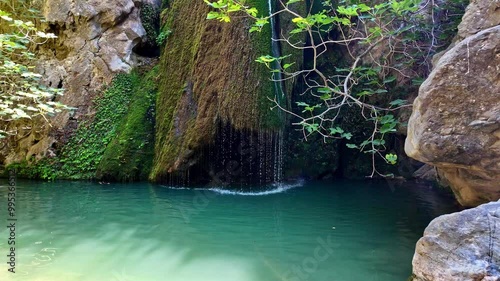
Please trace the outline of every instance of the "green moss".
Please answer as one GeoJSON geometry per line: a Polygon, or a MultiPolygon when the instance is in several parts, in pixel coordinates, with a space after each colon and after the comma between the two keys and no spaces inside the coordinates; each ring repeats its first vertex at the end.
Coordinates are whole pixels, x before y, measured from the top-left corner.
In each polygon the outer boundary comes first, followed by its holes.
{"type": "Polygon", "coordinates": [[[27,179],[37,179],[54,180],[56,176],[57,172],[57,164],[59,163],[54,162],[55,159],[46,158],[39,161],[34,164],[24,161],[19,163],[15,163],[10,165],[5,169],[4,174],[0,174],[0,178],[8,178],[8,170],[15,169],[17,177],[27,179]]]}
{"type": "Polygon", "coordinates": [[[75,134],[63,149],[60,158],[61,168],[56,178],[81,179],[91,179],[95,178],[96,169],[100,162],[108,144],[116,137],[118,128],[121,120],[126,115],[133,91],[134,87],[139,81],[139,75],[135,74],[118,74],[115,78],[110,86],[100,98],[96,99],[96,113],[92,122],[80,124],[75,134]]]}
{"type": "Polygon", "coordinates": [[[24,162],[10,165],[19,171],[18,175],[22,178],[51,180],[58,179],[76,179],[74,180],[104,178],[110,180],[127,181],[147,178],[152,160],[152,152],[154,133],[154,117],[155,83],[156,71],[152,71],[144,77],[137,72],[129,74],[118,74],[107,89],[95,101],[95,114],[93,119],[81,123],[66,145],[59,152],[57,157],[46,158],[36,162],[24,162]]]}
{"type": "Polygon", "coordinates": [[[151,47],[156,46],[156,40],[159,34],[159,30],[160,14],[159,10],[154,6],[150,4],[144,4],[141,9],[140,16],[142,24],[146,32],[145,44],[151,47]]]}
{"type": "MultiPolygon", "coordinates": [[[[261,55],[271,54],[271,27],[260,33],[249,34],[248,29],[251,23],[250,19],[235,18],[230,24],[206,20],[206,16],[210,9],[204,2],[195,0],[170,1],[168,10],[162,12],[164,21],[162,29],[172,31],[162,51],[160,66],[162,74],[157,101],[157,132],[154,164],[150,178],[157,181],[170,170],[186,164],[187,155],[201,146],[213,142],[219,123],[227,123],[239,130],[276,130],[282,127],[284,123],[278,110],[269,110],[275,105],[269,98],[274,99],[274,86],[269,69],[257,64],[255,60],[261,55]]],[[[264,15],[268,13],[267,0],[253,0],[247,4],[258,7],[264,15]]]]}
{"type": "Polygon", "coordinates": [[[156,89],[155,80],[158,68],[156,67],[136,83],[132,91],[131,100],[128,111],[118,127],[116,135],[106,148],[97,169],[96,174],[97,178],[101,179],[117,181],[130,181],[146,179],[150,171],[153,157],[154,139],[155,100],[156,94],[156,89]]]}
{"type": "MultiPolygon", "coordinates": [[[[279,99],[280,93],[276,93],[274,82],[272,80],[272,71],[263,65],[258,65],[258,74],[261,85],[259,88],[257,93],[258,97],[259,127],[262,129],[276,129],[284,126],[283,113],[282,115],[278,109],[270,110],[276,106],[273,101],[275,97],[279,99]]],[[[268,55],[272,55],[272,35],[271,24],[269,24],[260,32],[255,32],[251,33],[251,47],[257,56],[268,55]]],[[[257,9],[261,15],[258,16],[268,16],[269,13],[268,0],[249,0],[248,5],[257,9]]],[[[258,63],[253,61],[249,63],[257,64],[258,63]]]]}

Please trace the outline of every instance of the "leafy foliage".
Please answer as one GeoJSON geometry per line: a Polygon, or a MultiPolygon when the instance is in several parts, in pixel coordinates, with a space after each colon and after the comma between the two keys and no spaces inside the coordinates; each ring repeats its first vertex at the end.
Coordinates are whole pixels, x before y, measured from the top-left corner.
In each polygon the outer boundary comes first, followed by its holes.
{"type": "Polygon", "coordinates": [[[156,42],[158,46],[160,46],[164,45],[166,41],[172,32],[170,29],[166,28],[164,28],[159,34],[156,39],[156,42]]]}
{"type": "Polygon", "coordinates": [[[80,124],[76,131],[69,141],[55,157],[43,159],[35,163],[23,162],[12,165],[19,170],[21,176],[26,178],[51,180],[58,179],[100,179],[126,181],[146,178],[152,161],[154,114],[154,102],[156,90],[154,82],[156,71],[144,76],[135,72],[130,74],[118,74],[111,84],[95,102],[96,113],[93,119],[80,124]]]}
{"type": "Polygon", "coordinates": [[[134,83],[131,99],[127,113],[122,119],[116,131],[116,135],[106,148],[96,171],[96,177],[100,179],[119,181],[133,181],[147,178],[151,168],[153,156],[154,140],[155,109],[156,87],[156,81],[158,66],[145,75],[140,77],[138,81],[134,83]]]}
{"type": "Polygon", "coordinates": [[[92,122],[80,124],[75,134],[70,140],[68,144],[64,147],[59,160],[61,164],[61,174],[66,175],[70,178],[79,179],[90,179],[94,177],[96,169],[108,144],[112,141],[117,132],[117,125],[126,113],[128,109],[134,82],[138,78],[124,74],[118,74],[109,88],[104,93],[102,97],[98,98],[95,102],[96,113],[92,122]]]}
{"type": "MultiPolygon", "coordinates": [[[[380,158],[389,164],[396,164],[397,156],[391,153],[387,153],[386,136],[396,132],[398,127],[402,125],[397,117],[398,110],[409,106],[401,95],[396,95],[390,92],[397,87],[417,87],[430,67],[430,58],[442,45],[434,29],[436,8],[424,4],[419,0],[390,0],[373,3],[356,0],[322,1],[320,11],[300,14],[294,3],[305,2],[301,0],[279,1],[280,9],[269,16],[260,16],[259,11],[242,1],[232,0],[219,0],[214,2],[203,0],[213,9],[206,18],[227,22],[231,22],[231,17],[243,13],[254,20],[253,25],[249,28],[250,32],[262,31],[265,25],[269,24],[271,18],[283,13],[293,17],[292,21],[294,25],[287,38],[282,34],[281,43],[312,54],[310,66],[297,71],[290,71],[291,63],[287,62],[288,56],[276,57],[266,54],[255,60],[268,68],[272,73],[281,72],[285,78],[273,81],[280,82],[291,79],[301,79],[306,86],[304,93],[315,98],[315,102],[309,98],[297,103],[298,112],[282,107],[275,99],[276,106],[299,120],[293,124],[301,126],[306,138],[315,133],[320,134],[325,140],[330,138],[350,140],[352,136],[348,129],[339,127],[339,118],[344,108],[357,107],[362,116],[373,125],[372,131],[365,140],[359,143],[346,143],[349,148],[356,149],[380,158]],[[329,49],[344,50],[347,64],[330,72],[319,67],[320,59],[329,49]],[[274,66],[278,62],[279,70],[274,66]]],[[[371,176],[379,174],[374,164],[371,176]]]]}
{"type": "Polygon", "coordinates": [[[4,137],[9,134],[15,134],[15,132],[10,132],[6,129],[9,122],[25,118],[31,119],[40,116],[47,120],[46,116],[52,115],[65,109],[70,108],[54,100],[58,95],[62,95],[63,89],[58,89],[44,86],[41,82],[42,76],[34,71],[35,66],[36,54],[31,50],[34,45],[42,44],[51,39],[56,38],[55,34],[45,33],[39,30],[32,21],[25,21],[13,18],[11,14],[0,9],[0,22],[3,27],[0,37],[0,124],[4,124],[4,128],[0,128],[0,138],[4,137]]]}
{"type": "Polygon", "coordinates": [[[158,9],[153,5],[147,3],[142,6],[140,14],[141,21],[146,33],[145,43],[154,47],[155,44],[157,44],[157,38],[159,35],[159,25],[160,19],[159,17],[160,13],[158,9]]]}

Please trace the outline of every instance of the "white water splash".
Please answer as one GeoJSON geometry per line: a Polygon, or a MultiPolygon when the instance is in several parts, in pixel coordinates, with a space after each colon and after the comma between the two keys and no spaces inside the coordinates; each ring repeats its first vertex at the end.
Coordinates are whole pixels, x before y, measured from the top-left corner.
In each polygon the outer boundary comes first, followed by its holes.
{"type": "Polygon", "coordinates": [[[224,195],[228,195],[251,196],[262,196],[281,193],[285,192],[294,188],[299,187],[303,185],[303,182],[297,182],[299,183],[290,184],[286,184],[280,183],[271,185],[275,188],[271,189],[262,191],[253,192],[249,191],[243,191],[231,190],[216,188],[209,189],[207,190],[211,191],[224,195]]]}
{"type": "Polygon", "coordinates": [[[228,195],[251,196],[262,196],[283,193],[287,191],[304,185],[303,179],[291,184],[279,183],[271,184],[270,189],[259,191],[234,190],[217,187],[213,188],[196,188],[174,187],[162,185],[164,187],[169,189],[178,190],[185,190],[189,189],[192,190],[205,191],[209,191],[224,195],[228,195]]]}

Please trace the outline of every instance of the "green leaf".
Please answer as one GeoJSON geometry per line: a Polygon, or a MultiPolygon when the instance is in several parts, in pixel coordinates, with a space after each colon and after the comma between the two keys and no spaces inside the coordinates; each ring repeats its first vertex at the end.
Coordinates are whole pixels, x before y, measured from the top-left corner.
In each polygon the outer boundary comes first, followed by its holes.
{"type": "Polygon", "coordinates": [[[374,93],[376,94],[387,93],[388,91],[384,89],[377,89],[374,93]]]}
{"type": "Polygon", "coordinates": [[[318,131],[319,127],[319,124],[312,124],[304,123],[303,125],[306,130],[310,133],[317,131],[318,131]]]}
{"type": "Polygon", "coordinates": [[[331,98],[331,94],[326,93],[320,96],[321,101],[322,100],[325,101],[331,98]]]}
{"type": "Polygon", "coordinates": [[[385,158],[389,164],[395,165],[397,162],[398,156],[394,154],[387,154],[386,153],[385,158]]]}
{"type": "Polygon", "coordinates": [[[413,79],[412,80],[412,84],[416,86],[420,86],[425,80],[422,78],[415,78],[413,79]]]}
{"type": "Polygon", "coordinates": [[[379,119],[379,120],[381,124],[383,124],[395,122],[395,120],[394,115],[390,114],[388,114],[383,116],[379,119]]]}
{"type": "Polygon", "coordinates": [[[390,76],[388,77],[385,79],[384,79],[383,83],[385,84],[390,83],[396,80],[396,77],[394,76],[390,76]]]}
{"type": "Polygon", "coordinates": [[[398,123],[386,123],[381,127],[379,131],[383,134],[391,132],[396,132],[395,126],[396,128],[397,124],[398,123]]]}
{"type": "Polygon", "coordinates": [[[328,94],[332,93],[332,90],[330,88],[326,87],[321,87],[320,89],[319,87],[317,91],[320,93],[324,93],[328,94]]]}
{"type": "Polygon", "coordinates": [[[358,97],[369,96],[373,95],[375,93],[371,91],[365,91],[367,90],[363,91],[359,93],[356,94],[358,97]]]}
{"type": "Polygon", "coordinates": [[[385,145],[385,140],[381,139],[374,139],[372,142],[374,146],[380,146],[385,145]]]}
{"type": "Polygon", "coordinates": [[[341,136],[346,139],[349,140],[351,139],[353,135],[350,133],[343,133],[341,136]]]}
{"type": "Polygon", "coordinates": [[[405,105],[407,102],[407,100],[397,99],[389,103],[392,106],[398,107],[399,106],[405,105]]]}
{"type": "Polygon", "coordinates": [[[256,17],[258,13],[258,10],[255,8],[253,7],[249,9],[246,9],[246,12],[250,15],[254,17],[256,17]]]}
{"type": "Polygon", "coordinates": [[[334,135],[338,133],[340,134],[344,133],[344,130],[343,129],[339,127],[334,127],[336,128],[329,128],[331,136],[332,135],[334,135]]]}
{"type": "Polygon", "coordinates": [[[359,149],[359,147],[357,145],[348,143],[345,145],[349,148],[354,149],[359,149]]]}
{"type": "Polygon", "coordinates": [[[359,15],[357,11],[357,7],[354,5],[352,6],[340,6],[337,8],[337,12],[342,15],[349,16],[357,16],[359,15]]]}
{"type": "Polygon", "coordinates": [[[266,56],[261,56],[258,58],[257,58],[256,62],[263,63],[267,64],[273,62],[277,60],[275,57],[268,55],[264,55],[266,56]]]}
{"type": "Polygon", "coordinates": [[[218,19],[220,17],[220,13],[212,11],[207,14],[207,19],[218,19]]]}

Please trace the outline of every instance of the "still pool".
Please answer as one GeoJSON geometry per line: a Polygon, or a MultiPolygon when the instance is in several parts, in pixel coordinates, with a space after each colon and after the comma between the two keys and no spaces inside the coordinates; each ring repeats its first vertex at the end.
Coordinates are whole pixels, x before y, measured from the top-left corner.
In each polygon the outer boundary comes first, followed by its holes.
{"type": "MultiPolygon", "coordinates": [[[[430,187],[407,182],[397,184],[384,182],[340,181],[329,183],[310,183],[270,186],[268,191],[250,193],[207,190],[173,189],[163,186],[144,183],[103,185],[81,182],[60,182],[50,183],[21,181],[17,183],[16,206],[16,274],[8,273],[8,239],[10,232],[5,226],[0,229],[0,280],[90,281],[404,281],[411,275],[411,262],[416,242],[429,222],[437,216],[457,210],[450,195],[430,187]]],[[[7,225],[7,189],[5,185],[0,190],[0,222],[7,225]]]]}

